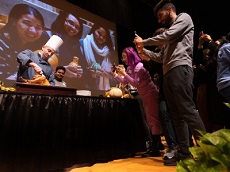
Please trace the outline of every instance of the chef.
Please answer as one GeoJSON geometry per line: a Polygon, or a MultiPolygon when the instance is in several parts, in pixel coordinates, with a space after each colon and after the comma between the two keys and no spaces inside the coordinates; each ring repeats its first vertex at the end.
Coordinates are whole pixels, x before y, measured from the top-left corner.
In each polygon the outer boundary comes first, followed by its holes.
{"type": "Polygon", "coordinates": [[[50,85],[54,86],[55,85],[54,80],[54,73],[52,67],[49,63],[48,60],[58,49],[63,43],[63,41],[59,36],[55,35],[53,35],[48,41],[45,45],[42,46],[42,50],[38,52],[30,51],[32,50],[27,49],[23,51],[18,54],[17,59],[19,63],[19,68],[17,76],[17,82],[24,82],[27,80],[33,80],[35,75],[40,74],[38,75],[45,76],[48,81],[49,81],[50,85]]]}

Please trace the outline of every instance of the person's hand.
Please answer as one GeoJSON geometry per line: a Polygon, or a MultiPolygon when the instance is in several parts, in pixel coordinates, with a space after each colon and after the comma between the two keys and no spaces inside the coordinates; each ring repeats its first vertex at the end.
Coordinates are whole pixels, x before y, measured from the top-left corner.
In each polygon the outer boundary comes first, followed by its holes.
{"type": "Polygon", "coordinates": [[[203,38],[206,42],[208,42],[212,41],[212,39],[210,35],[206,34],[205,35],[204,33],[203,38]]]}
{"type": "Polygon", "coordinates": [[[194,70],[198,69],[197,68],[196,65],[193,65],[192,68],[194,70]]]}
{"type": "Polygon", "coordinates": [[[206,72],[206,67],[204,65],[200,64],[199,67],[199,69],[205,72],[206,72]]]}
{"type": "Polygon", "coordinates": [[[203,46],[204,42],[208,42],[208,44],[211,40],[212,42],[212,39],[210,35],[206,34],[202,33],[204,34],[200,34],[198,48],[203,48],[203,46]]]}
{"type": "Polygon", "coordinates": [[[123,76],[124,76],[128,73],[126,73],[126,69],[123,67],[121,67],[117,66],[117,69],[118,75],[123,76]]]}
{"type": "Polygon", "coordinates": [[[199,37],[199,41],[198,48],[203,48],[204,38],[204,34],[203,34],[199,37]]]}
{"type": "Polygon", "coordinates": [[[142,53],[138,53],[142,60],[145,61],[150,61],[150,58],[144,54],[142,53]]]}
{"type": "Polygon", "coordinates": [[[111,72],[112,74],[116,72],[117,68],[115,65],[112,65],[111,68],[111,72]]]}
{"type": "Polygon", "coordinates": [[[90,67],[86,68],[88,69],[90,73],[93,78],[96,78],[96,76],[100,76],[101,72],[100,68],[99,68],[95,70],[94,68],[90,67]]]}
{"type": "Polygon", "coordinates": [[[97,76],[104,76],[102,75],[106,72],[102,69],[100,68],[96,70],[95,73],[97,76]]]}
{"type": "Polygon", "coordinates": [[[83,74],[83,70],[81,66],[79,64],[77,68],[77,69],[69,65],[63,67],[67,68],[66,69],[65,76],[69,77],[70,78],[81,78],[83,74]]]}
{"type": "Polygon", "coordinates": [[[111,67],[111,72],[114,77],[117,77],[118,73],[117,75],[117,67],[113,65],[111,67]]]}
{"type": "Polygon", "coordinates": [[[159,85],[159,74],[157,72],[155,75],[154,73],[153,82],[157,85],[159,85]]]}
{"type": "Polygon", "coordinates": [[[34,62],[30,62],[29,65],[30,66],[34,69],[37,74],[43,74],[42,69],[42,68],[35,63],[34,62]]]}
{"type": "Polygon", "coordinates": [[[144,45],[143,47],[143,41],[142,43],[143,40],[140,36],[136,35],[136,37],[135,37],[133,42],[135,45],[138,52],[138,53],[142,53],[143,49],[144,45]]]}
{"type": "Polygon", "coordinates": [[[81,66],[79,64],[77,70],[78,78],[81,78],[83,74],[83,70],[81,66]]]}

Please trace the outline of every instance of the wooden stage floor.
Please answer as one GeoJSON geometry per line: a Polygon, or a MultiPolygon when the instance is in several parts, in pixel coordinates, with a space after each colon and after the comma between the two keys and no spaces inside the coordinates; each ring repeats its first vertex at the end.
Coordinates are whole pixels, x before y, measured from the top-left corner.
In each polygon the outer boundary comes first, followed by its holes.
{"type": "Polygon", "coordinates": [[[162,157],[151,157],[143,158],[139,156],[135,156],[135,157],[123,159],[120,159],[108,162],[109,163],[99,163],[95,164],[92,166],[77,167],[73,167],[65,170],[67,171],[65,172],[176,172],[176,166],[164,166],[162,157]]]}

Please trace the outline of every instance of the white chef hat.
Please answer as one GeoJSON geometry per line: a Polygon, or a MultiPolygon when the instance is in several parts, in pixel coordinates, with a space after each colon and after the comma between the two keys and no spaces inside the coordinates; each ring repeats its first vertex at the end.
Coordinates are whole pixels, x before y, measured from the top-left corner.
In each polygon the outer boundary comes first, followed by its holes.
{"type": "Polygon", "coordinates": [[[50,37],[50,38],[45,45],[45,46],[49,46],[50,47],[55,51],[57,51],[58,48],[63,44],[63,40],[58,36],[56,35],[52,35],[52,37],[50,37]]]}

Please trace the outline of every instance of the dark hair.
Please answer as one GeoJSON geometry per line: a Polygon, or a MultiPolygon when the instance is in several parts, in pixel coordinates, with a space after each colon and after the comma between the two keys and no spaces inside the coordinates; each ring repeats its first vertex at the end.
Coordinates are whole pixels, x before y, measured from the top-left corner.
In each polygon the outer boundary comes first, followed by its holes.
{"type": "Polygon", "coordinates": [[[153,34],[153,36],[159,35],[160,34],[166,31],[167,29],[168,28],[160,27],[162,28],[158,28],[153,34]]]}
{"type": "MultiPolygon", "coordinates": [[[[217,47],[217,51],[215,52],[218,53],[218,51],[222,46],[222,45],[226,43],[230,43],[230,31],[226,36],[222,36],[220,40],[220,43],[217,47]]],[[[216,55],[217,55],[218,54],[216,54],[216,55]]]]}
{"type": "Polygon", "coordinates": [[[55,72],[56,72],[61,69],[62,70],[65,72],[66,72],[66,68],[63,66],[57,66],[55,72]]]}
{"type": "Polygon", "coordinates": [[[94,34],[95,31],[101,27],[101,28],[105,29],[107,37],[105,38],[107,38],[105,44],[108,47],[109,51],[110,60],[112,64],[116,62],[115,57],[114,59],[115,55],[115,51],[114,49],[112,40],[109,29],[106,27],[101,23],[95,23],[92,27],[89,33],[87,34],[89,35],[94,34]]]}
{"type": "Polygon", "coordinates": [[[15,21],[19,20],[22,16],[22,15],[27,14],[31,14],[35,16],[33,17],[35,17],[41,21],[43,29],[44,27],[44,19],[41,13],[36,9],[26,4],[17,4],[15,5],[14,5],[10,12],[8,16],[8,21],[4,28],[4,30],[7,30],[12,29],[12,23],[15,21]]]}
{"type": "Polygon", "coordinates": [[[154,15],[157,16],[157,12],[161,9],[162,9],[166,10],[170,5],[171,7],[172,8],[174,12],[176,12],[176,8],[174,4],[171,3],[171,0],[161,0],[155,7],[153,10],[154,15]]]}
{"type": "Polygon", "coordinates": [[[108,28],[99,23],[95,23],[92,27],[89,33],[87,34],[89,35],[95,32],[95,30],[96,30],[101,27],[101,28],[105,29],[107,35],[107,39],[106,44],[110,50],[111,52],[113,49],[113,43],[111,37],[110,32],[108,28]]]}
{"type": "Polygon", "coordinates": [[[64,24],[66,22],[66,18],[71,14],[72,15],[78,20],[80,28],[79,26],[79,30],[76,36],[77,37],[81,38],[83,30],[82,22],[80,18],[78,16],[68,12],[64,11],[60,11],[59,14],[55,20],[52,24],[51,27],[51,31],[54,32],[55,32],[55,34],[59,33],[63,33],[61,34],[65,33],[64,24]]]}

